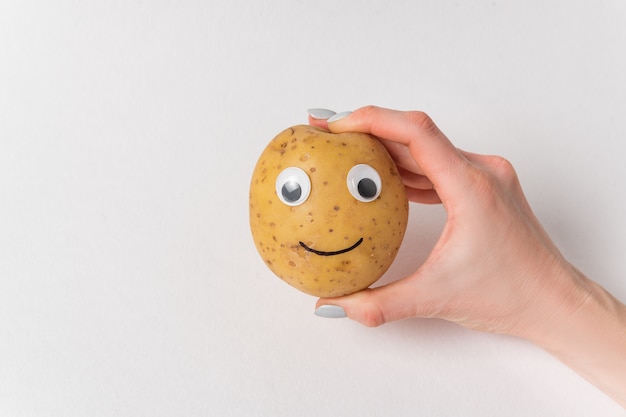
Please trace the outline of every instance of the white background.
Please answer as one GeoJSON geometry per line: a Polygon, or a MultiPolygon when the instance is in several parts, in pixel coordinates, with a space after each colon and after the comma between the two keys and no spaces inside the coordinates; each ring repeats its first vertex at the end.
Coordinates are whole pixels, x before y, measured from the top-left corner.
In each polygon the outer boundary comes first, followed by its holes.
{"type": "MultiPolygon", "coordinates": [[[[442,321],[414,319],[370,329],[349,320],[326,320],[313,316],[315,298],[299,293],[272,275],[256,252],[248,228],[248,185],[256,159],[269,140],[286,127],[306,122],[306,108],[321,106],[343,112],[368,104],[427,111],[458,146],[475,152],[501,154],[513,162],[535,212],[568,259],[624,301],[626,297],[626,211],[624,145],[626,133],[626,4],[622,1],[227,1],[0,2],[0,416],[624,416],[625,412],[601,392],[537,347],[518,339],[473,332],[442,321]]],[[[410,228],[398,258],[382,282],[398,278],[416,269],[436,240],[445,218],[441,208],[412,205],[410,228]]]]}

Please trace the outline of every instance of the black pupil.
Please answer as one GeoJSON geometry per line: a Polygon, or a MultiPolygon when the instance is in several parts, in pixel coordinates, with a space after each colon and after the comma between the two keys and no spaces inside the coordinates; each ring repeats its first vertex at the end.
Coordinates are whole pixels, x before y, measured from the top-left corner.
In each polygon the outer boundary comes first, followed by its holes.
{"type": "Polygon", "coordinates": [[[292,202],[298,201],[302,194],[302,191],[300,186],[297,182],[293,181],[287,181],[283,186],[281,190],[283,196],[287,201],[292,202]]]}
{"type": "Polygon", "coordinates": [[[375,183],[372,179],[368,178],[363,178],[365,179],[360,180],[358,184],[358,191],[361,196],[365,198],[372,198],[376,195],[377,191],[377,187],[375,183]]]}

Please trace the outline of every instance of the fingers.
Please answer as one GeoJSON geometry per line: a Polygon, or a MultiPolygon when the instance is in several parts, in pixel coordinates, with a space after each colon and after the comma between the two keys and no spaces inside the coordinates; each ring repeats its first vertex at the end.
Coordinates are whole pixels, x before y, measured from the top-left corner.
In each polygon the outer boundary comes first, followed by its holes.
{"type": "MultiPolygon", "coordinates": [[[[382,138],[378,138],[380,142],[384,145],[398,167],[417,174],[423,175],[423,172],[409,152],[407,145],[382,138]]],[[[342,117],[331,110],[321,109],[308,109],[309,115],[308,121],[310,125],[327,130],[329,129],[328,121],[331,120],[333,116],[338,117],[342,117]]]]}
{"type": "Polygon", "coordinates": [[[433,189],[433,185],[431,181],[427,177],[423,175],[417,174],[404,168],[400,166],[397,166],[399,172],[406,187],[413,188],[423,190],[429,190],[433,189]]]}
{"type": "MultiPolygon", "coordinates": [[[[397,167],[420,176],[426,178],[424,172],[412,155],[408,146],[404,144],[378,138],[381,143],[383,144],[394,161],[397,167]]],[[[431,187],[432,189],[432,183],[430,183],[431,187]]]]}
{"type": "Polygon", "coordinates": [[[397,167],[406,190],[408,200],[410,201],[423,204],[440,204],[441,200],[433,186],[432,182],[426,177],[422,175],[416,174],[401,167],[397,167]]]}
{"type": "MultiPolygon", "coordinates": [[[[407,145],[399,142],[378,138],[380,142],[384,145],[395,163],[399,171],[407,190],[407,195],[410,201],[426,204],[438,204],[442,202],[439,196],[434,190],[432,181],[427,177],[412,155],[407,145]]],[[[309,109],[309,124],[320,128],[329,129],[328,121],[333,121],[333,116],[338,117],[342,117],[332,111],[324,109],[309,109]]]]}
{"type": "Polygon", "coordinates": [[[381,108],[373,106],[366,106],[346,115],[338,114],[332,117],[325,122],[329,130],[336,133],[352,131],[368,133],[378,137],[389,150],[399,166],[411,171],[428,177],[438,191],[443,192],[449,195],[455,195],[467,188],[462,168],[467,165],[467,159],[454,146],[425,113],[416,111],[405,112],[381,108]],[[401,151],[400,146],[408,147],[409,153],[401,151]],[[411,159],[406,158],[410,155],[411,159]]]}
{"type": "Polygon", "coordinates": [[[423,190],[408,188],[406,189],[407,195],[407,199],[413,202],[423,204],[441,204],[442,200],[441,199],[435,190],[423,190]]]}

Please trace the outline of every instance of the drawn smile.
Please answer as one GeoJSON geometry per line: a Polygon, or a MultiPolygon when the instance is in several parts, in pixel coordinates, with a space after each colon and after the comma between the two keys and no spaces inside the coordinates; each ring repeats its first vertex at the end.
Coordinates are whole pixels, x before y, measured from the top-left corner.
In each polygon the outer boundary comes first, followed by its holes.
{"type": "Polygon", "coordinates": [[[299,243],[305,250],[321,256],[330,256],[342,254],[350,251],[354,249],[360,245],[363,241],[363,238],[360,238],[356,243],[351,246],[347,248],[336,251],[332,251],[328,252],[324,251],[320,251],[309,247],[301,241],[299,243]]]}

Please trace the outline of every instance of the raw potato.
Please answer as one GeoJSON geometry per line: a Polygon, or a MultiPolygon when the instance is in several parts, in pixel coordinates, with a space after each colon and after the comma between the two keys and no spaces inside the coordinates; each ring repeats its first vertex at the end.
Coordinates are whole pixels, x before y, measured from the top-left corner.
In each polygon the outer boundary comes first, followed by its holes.
{"type": "MultiPolygon", "coordinates": [[[[404,186],[393,161],[381,143],[368,135],[357,133],[334,134],[312,126],[302,125],[286,129],[272,140],[261,155],[253,172],[250,189],[250,225],[256,248],[269,268],[284,281],[301,291],[319,297],[331,297],[345,295],[367,288],[382,276],[394,260],[404,236],[408,219],[408,203],[404,186]],[[352,194],[347,185],[347,178],[351,168],[359,164],[366,164],[378,171],[382,184],[380,195],[369,202],[358,201],[352,194]],[[288,167],[297,167],[304,171],[310,182],[310,195],[298,205],[288,205],[279,197],[276,184],[279,174],[288,167]]],[[[297,191],[288,197],[295,199],[299,196],[297,191]]]]}

